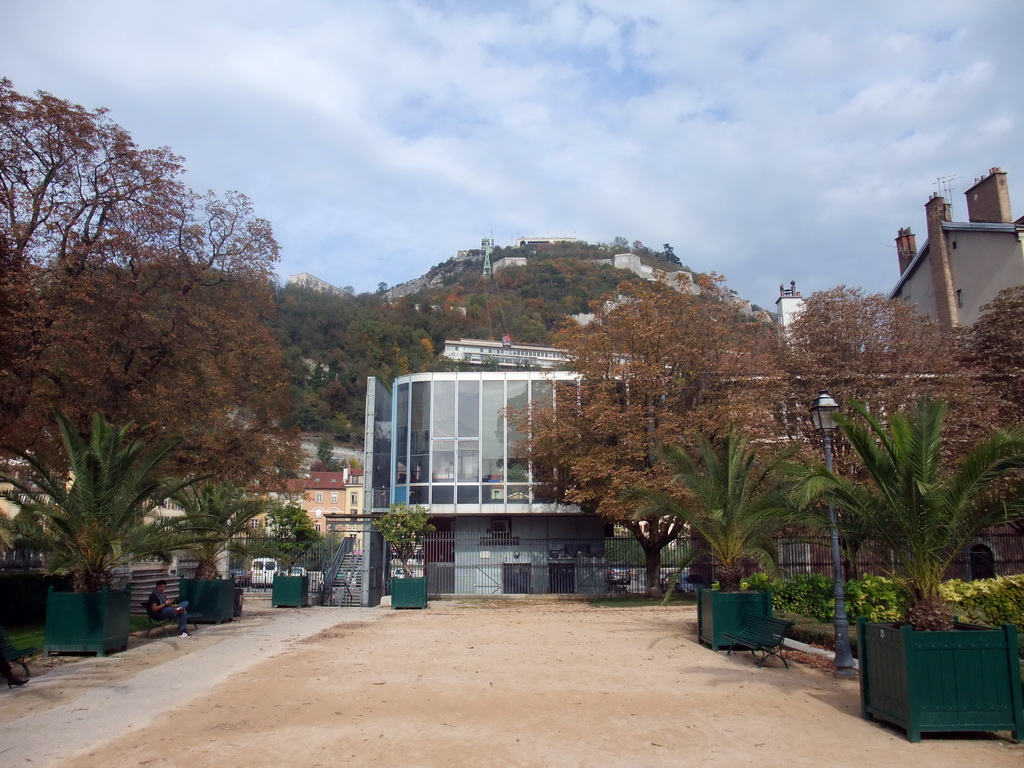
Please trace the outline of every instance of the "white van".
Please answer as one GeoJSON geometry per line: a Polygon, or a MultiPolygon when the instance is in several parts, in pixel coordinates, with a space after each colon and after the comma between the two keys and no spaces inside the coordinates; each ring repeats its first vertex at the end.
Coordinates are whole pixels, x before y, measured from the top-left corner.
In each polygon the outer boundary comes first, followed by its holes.
{"type": "Polygon", "coordinates": [[[249,571],[249,584],[256,586],[267,586],[271,585],[275,574],[282,570],[277,560],[272,558],[254,558],[249,571]]]}

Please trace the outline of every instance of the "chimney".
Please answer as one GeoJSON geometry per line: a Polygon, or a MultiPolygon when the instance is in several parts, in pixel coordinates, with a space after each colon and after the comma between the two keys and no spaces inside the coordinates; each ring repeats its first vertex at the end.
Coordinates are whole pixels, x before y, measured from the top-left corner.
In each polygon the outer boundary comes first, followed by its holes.
{"type": "Polygon", "coordinates": [[[916,238],[909,227],[898,229],[898,235],[896,239],[896,246],[900,272],[901,277],[905,272],[915,257],[917,252],[916,245],[916,238]]]}
{"type": "Polygon", "coordinates": [[[991,168],[988,175],[978,180],[965,193],[968,211],[968,218],[970,222],[986,223],[1012,223],[1006,174],[1001,168],[991,168]]]}
{"type": "Polygon", "coordinates": [[[950,261],[950,248],[948,240],[942,228],[942,223],[951,221],[951,207],[941,195],[933,194],[925,205],[928,236],[929,259],[936,306],[936,318],[941,329],[949,331],[957,324],[957,316],[950,261]]]}

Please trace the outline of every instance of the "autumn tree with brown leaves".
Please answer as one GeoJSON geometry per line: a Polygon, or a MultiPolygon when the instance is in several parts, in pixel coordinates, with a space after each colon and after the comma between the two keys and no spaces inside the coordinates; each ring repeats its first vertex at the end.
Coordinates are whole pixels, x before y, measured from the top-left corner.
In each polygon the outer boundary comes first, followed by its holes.
{"type": "Polygon", "coordinates": [[[513,416],[524,433],[530,433],[529,448],[536,480],[550,486],[550,496],[626,527],[644,550],[648,595],[659,596],[661,550],[684,531],[680,520],[672,516],[636,515],[637,506],[619,500],[624,489],[637,486],[669,490],[670,470],[656,457],[659,444],[688,445],[701,436],[714,439],[727,433],[731,422],[769,426],[764,409],[756,408],[757,386],[739,386],[764,377],[751,376],[770,362],[771,327],[745,316],[711,281],[705,281],[701,295],[678,292],[663,284],[631,286],[614,301],[594,305],[595,318],[589,325],[568,327],[556,343],[569,354],[568,367],[579,374],[578,382],[558,384],[554,409],[538,406],[513,416]]]}
{"type": "Polygon", "coordinates": [[[991,384],[1006,403],[1009,409],[1008,420],[1018,423],[1024,421],[1024,285],[1002,290],[993,301],[982,307],[982,316],[971,326],[963,330],[961,336],[964,346],[964,363],[972,368],[978,375],[991,384]]]}
{"type": "Polygon", "coordinates": [[[0,80],[0,307],[3,325],[0,364],[0,443],[53,456],[52,409],[58,408],[81,428],[95,411],[118,423],[128,422],[183,439],[177,470],[188,473],[216,472],[224,479],[244,480],[271,476],[294,461],[293,437],[279,428],[288,393],[280,350],[264,321],[273,307],[273,265],[279,253],[269,222],[255,216],[248,198],[238,193],[197,195],[182,184],[183,162],[168,149],[141,149],[102,109],[91,111],[41,91],[34,98],[16,93],[10,80],[0,80]]]}
{"type": "MultiPolygon", "coordinates": [[[[855,400],[883,419],[925,395],[949,404],[946,429],[949,452],[963,451],[1001,424],[1005,411],[995,391],[961,363],[957,339],[920,314],[910,303],[891,300],[881,294],[866,294],[860,289],[841,286],[812,294],[793,323],[780,336],[778,367],[786,372],[785,387],[779,392],[778,433],[804,444],[813,459],[822,455],[809,420],[809,407],[819,391],[826,388],[841,405],[855,400]]],[[[841,440],[836,446],[837,471],[841,474],[856,471],[841,440]]]]}

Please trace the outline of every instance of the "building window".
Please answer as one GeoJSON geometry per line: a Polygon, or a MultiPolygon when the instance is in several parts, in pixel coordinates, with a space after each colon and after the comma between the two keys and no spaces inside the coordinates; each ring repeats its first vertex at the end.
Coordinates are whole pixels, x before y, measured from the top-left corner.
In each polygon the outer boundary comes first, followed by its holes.
{"type": "Polygon", "coordinates": [[[315,518],[319,519],[322,518],[323,514],[323,510],[321,509],[316,509],[315,512],[315,518]]]}
{"type": "Polygon", "coordinates": [[[336,493],[332,493],[331,496],[331,503],[336,504],[338,500],[338,494],[336,493]]]}
{"type": "Polygon", "coordinates": [[[315,495],[315,500],[318,504],[323,502],[323,493],[318,491],[315,495]]]}
{"type": "Polygon", "coordinates": [[[354,506],[358,504],[358,492],[352,492],[350,495],[350,503],[354,506]]]}
{"type": "Polygon", "coordinates": [[[956,303],[958,308],[963,308],[964,304],[963,303],[962,289],[956,289],[956,303]]]}

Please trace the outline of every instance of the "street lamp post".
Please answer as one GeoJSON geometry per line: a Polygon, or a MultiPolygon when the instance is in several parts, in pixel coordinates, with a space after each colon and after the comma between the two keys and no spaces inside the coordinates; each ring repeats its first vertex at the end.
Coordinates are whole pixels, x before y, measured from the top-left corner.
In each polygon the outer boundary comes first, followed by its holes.
{"type": "MultiPolygon", "coordinates": [[[[830,539],[833,565],[835,658],[834,659],[834,677],[855,677],[857,673],[851,651],[849,637],[849,623],[845,607],[845,596],[837,519],[833,502],[829,499],[828,506],[830,529],[830,539]]],[[[810,409],[812,421],[816,430],[820,432],[823,438],[826,469],[832,471],[832,432],[837,428],[833,416],[839,405],[826,390],[821,390],[810,409]]]]}

